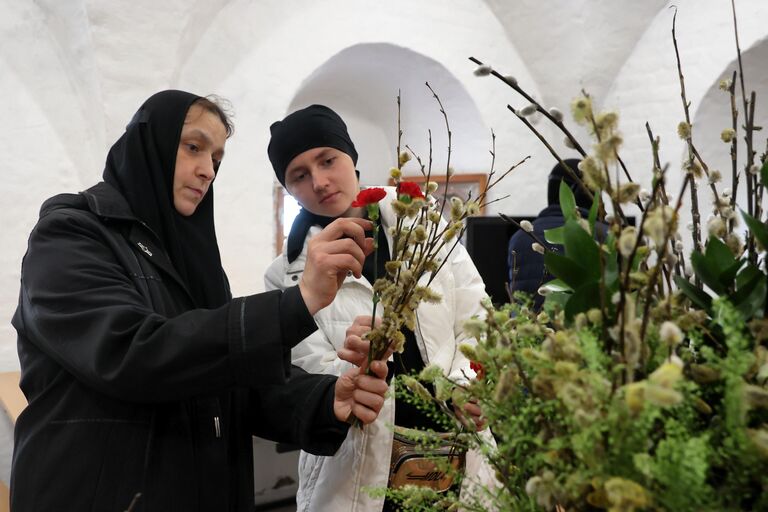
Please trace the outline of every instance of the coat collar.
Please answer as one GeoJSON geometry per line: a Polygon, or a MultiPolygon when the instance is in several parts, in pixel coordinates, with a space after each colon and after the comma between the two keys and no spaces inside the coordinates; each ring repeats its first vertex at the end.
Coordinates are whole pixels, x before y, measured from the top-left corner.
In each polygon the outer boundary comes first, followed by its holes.
{"type": "Polygon", "coordinates": [[[144,258],[160,268],[173,278],[192,300],[192,297],[186,285],[174,267],[159,238],[148,226],[134,215],[128,203],[118,190],[106,182],[101,182],[79,194],[86,199],[89,209],[96,215],[102,218],[128,222],[130,227],[126,232],[126,237],[133,246],[137,247],[144,258]]]}

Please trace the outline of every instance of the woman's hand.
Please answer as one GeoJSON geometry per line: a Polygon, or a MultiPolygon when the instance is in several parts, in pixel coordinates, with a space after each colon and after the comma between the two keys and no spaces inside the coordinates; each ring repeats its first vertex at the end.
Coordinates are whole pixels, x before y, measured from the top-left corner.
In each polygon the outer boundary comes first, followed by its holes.
{"type": "MultiPolygon", "coordinates": [[[[344,347],[338,351],[339,358],[361,368],[361,372],[366,370],[370,345],[370,340],[364,339],[364,335],[371,330],[372,316],[357,316],[350,327],[346,331],[344,347]]],[[[378,326],[381,322],[381,318],[376,318],[374,326],[378,326]]],[[[392,352],[390,350],[382,360],[386,360],[392,352]]]]}
{"type": "Polygon", "coordinates": [[[373,239],[365,237],[365,229],[372,230],[372,222],[363,219],[353,218],[340,218],[331,223],[320,233],[308,242],[308,251],[306,265],[299,286],[303,298],[309,312],[313,315],[318,311],[331,303],[348,273],[361,277],[365,256],[373,251],[373,239]]]}
{"type": "Polygon", "coordinates": [[[372,375],[362,374],[357,368],[352,368],[343,373],[336,381],[334,403],[334,414],[338,420],[347,422],[352,418],[356,418],[364,424],[369,424],[376,419],[384,403],[384,396],[388,390],[388,386],[385,380],[388,370],[386,363],[382,361],[373,361],[371,365],[372,375]]]}
{"type": "Polygon", "coordinates": [[[476,400],[472,400],[460,407],[454,404],[454,410],[459,419],[464,426],[471,429],[474,428],[475,431],[479,431],[484,429],[486,425],[486,421],[482,416],[482,411],[476,400]]]}

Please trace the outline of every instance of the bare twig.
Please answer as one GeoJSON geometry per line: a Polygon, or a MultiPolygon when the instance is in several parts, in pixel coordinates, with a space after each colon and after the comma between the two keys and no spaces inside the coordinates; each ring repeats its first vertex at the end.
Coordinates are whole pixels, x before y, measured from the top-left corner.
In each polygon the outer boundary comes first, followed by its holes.
{"type": "MultiPolygon", "coordinates": [[[[688,148],[688,164],[691,168],[695,163],[695,159],[692,141],[692,134],[689,107],[685,90],[685,84],[676,36],[676,22],[677,8],[673,6],[674,11],[672,29],[672,36],[677,65],[681,93],[680,93],[685,115],[685,121],[689,128],[689,132],[685,140],[688,148]]],[[[691,199],[691,203],[693,227],[692,236],[695,250],[701,251],[701,243],[700,212],[698,202],[698,194],[695,179],[690,179],[691,199]]],[[[692,174],[693,170],[689,169],[688,174],[692,174]]],[[[700,282],[696,284],[700,287],[700,282]]]]}

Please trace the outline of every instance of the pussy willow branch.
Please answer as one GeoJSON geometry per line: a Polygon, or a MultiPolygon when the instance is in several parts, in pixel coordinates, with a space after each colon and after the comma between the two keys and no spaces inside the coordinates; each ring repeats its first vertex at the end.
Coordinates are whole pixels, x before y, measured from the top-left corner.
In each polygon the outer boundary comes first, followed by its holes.
{"type": "MultiPolygon", "coordinates": [[[[615,191],[613,188],[610,177],[608,162],[605,160],[601,159],[601,163],[605,167],[607,184],[606,191],[611,202],[614,213],[618,215],[624,225],[628,223],[627,219],[620,204],[616,199],[619,190],[618,175],[617,175],[615,191]]],[[[589,121],[592,125],[593,132],[598,143],[598,144],[602,143],[602,138],[593,112],[590,112],[589,121]]],[[[639,197],[636,202],[642,212],[643,209],[639,199],[639,197]]],[[[586,98],[590,98],[586,91],[582,89],[582,93],[586,98]]],[[[615,150],[613,155],[618,156],[615,150]]]]}
{"type": "MultiPolygon", "coordinates": [[[[626,265],[622,279],[622,285],[620,288],[620,296],[619,303],[617,307],[617,313],[621,315],[619,347],[622,353],[624,352],[626,317],[625,311],[626,297],[626,291],[629,290],[630,276],[632,268],[632,264],[641,244],[643,230],[648,214],[648,210],[641,216],[641,220],[637,232],[637,236],[630,255],[621,259],[626,265]]],[[[653,200],[659,192],[659,190],[663,190],[664,175],[662,174],[659,178],[655,180],[651,195],[651,201],[648,205],[652,204],[653,200]]]]}
{"type": "Polygon", "coordinates": [[[521,224],[516,221],[512,218],[504,214],[498,213],[499,217],[503,219],[504,221],[512,224],[522,231],[533,240],[544,248],[545,252],[551,252],[543,240],[536,235],[533,231],[527,231],[522,228],[521,224]]]}
{"type": "MultiPolygon", "coordinates": [[[[500,181],[517,168],[532,157],[528,155],[512,166],[507,170],[499,177],[494,181],[489,181],[486,187],[486,191],[497,184],[500,181]]],[[[480,194],[482,195],[484,200],[484,194],[480,194]]],[[[478,197],[478,202],[480,199],[478,197]]]]}
{"type": "MultiPolygon", "coordinates": [[[[662,171],[659,154],[659,149],[660,139],[654,136],[649,123],[647,121],[645,124],[651,145],[653,158],[653,172],[654,180],[658,179],[661,175],[662,171]]],[[[663,186],[660,190],[660,195],[664,204],[668,204],[668,198],[666,192],[666,190],[663,186]]]]}
{"type": "Polygon", "coordinates": [[[426,87],[429,89],[437,103],[440,111],[443,116],[447,135],[447,140],[448,144],[447,151],[446,167],[445,176],[446,176],[445,183],[445,188],[444,199],[441,204],[440,215],[442,216],[443,214],[447,197],[447,193],[451,176],[450,162],[452,150],[452,134],[447,114],[439,97],[431,87],[428,82],[425,82],[426,87]]]}
{"type": "Polygon", "coordinates": [[[142,496],[142,493],[139,492],[134,495],[128,507],[125,512],[132,512],[142,496]]]}
{"type": "MultiPolygon", "coordinates": [[[[756,96],[753,90],[749,101],[747,98],[745,86],[745,77],[739,39],[737,19],[735,5],[735,1],[731,0],[732,14],[735,42],[737,52],[738,70],[739,80],[743,103],[745,122],[746,162],[744,167],[747,190],[748,213],[753,216],[755,215],[753,204],[753,189],[757,182],[756,176],[754,176],[749,172],[754,162],[753,140],[754,118],[754,111],[756,96]]],[[[748,258],[754,264],[757,260],[757,253],[753,237],[751,231],[747,231],[747,238],[748,258]]],[[[737,196],[734,191],[733,197],[737,196]]]]}
{"type": "MultiPolygon", "coordinates": [[[[650,314],[649,314],[653,292],[653,287],[658,277],[659,268],[665,265],[666,252],[669,245],[671,230],[667,229],[665,232],[665,237],[663,245],[663,253],[658,256],[658,260],[652,271],[652,275],[646,293],[642,323],[640,335],[640,339],[644,341],[650,314]]],[[[679,211],[682,205],[682,200],[687,186],[694,183],[694,177],[689,172],[685,178],[682,185],[681,190],[677,198],[677,203],[674,210],[674,214],[677,219],[679,225],[679,211]]]]}
{"type": "MultiPolygon", "coordinates": [[[[737,160],[738,148],[738,111],[736,105],[735,89],[736,83],[737,71],[733,71],[732,77],[730,85],[728,89],[729,95],[732,123],[732,127],[734,135],[731,141],[730,151],[732,172],[732,194],[730,202],[731,208],[736,212],[736,201],[739,183],[739,177],[737,160]]],[[[733,232],[736,221],[735,217],[728,221],[728,229],[729,233],[733,232]]]]}
{"type": "MultiPolygon", "coordinates": [[[[495,173],[495,135],[492,131],[492,148],[491,152],[492,157],[489,175],[489,182],[476,200],[479,206],[484,206],[499,200],[504,199],[504,197],[489,202],[485,202],[488,193],[497,183],[530,158],[530,154],[511,167],[495,180],[490,179],[495,173]]],[[[463,236],[466,229],[464,225],[456,238],[453,245],[441,262],[437,270],[431,275],[427,285],[429,285],[445,264],[453,251],[463,236]]],[[[461,223],[465,221],[468,215],[466,209],[460,219],[461,223]]],[[[445,245],[444,240],[438,251],[445,245]]],[[[442,236],[439,238],[442,240],[442,236]]]]}
{"type": "MultiPolygon", "coordinates": [[[[562,120],[556,118],[536,100],[528,94],[516,83],[512,83],[496,71],[492,69],[491,74],[499,79],[509,86],[536,107],[536,111],[540,113],[561,130],[576,151],[579,152],[582,158],[586,156],[586,152],[572,134],[565,126],[562,120]]],[[[523,116],[517,116],[529,127],[545,145],[560,163],[582,187],[586,188],[578,177],[571,173],[558,155],[554,154],[552,149],[549,145],[532,126],[523,116]]],[[[630,182],[634,182],[624,162],[617,153],[617,160],[623,171],[626,177],[630,182]]],[[[479,65],[484,65],[481,61],[473,57],[469,57],[469,60],[479,65]]],[[[509,104],[508,107],[513,113],[517,113],[509,104]]],[[[642,211],[642,206],[638,201],[638,206],[642,211]]],[[[591,194],[591,191],[586,191],[591,194]]]]}
{"type": "Polygon", "coordinates": [[[591,192],[574,170],[570,168],[538,130],[523,116],[518,113],[511,105],[507,105],[507,108],[530,130],[534,133],[534,134],[542,143],[546,147],[550,153],[560,164],[579,187],[584,192],[591,195],[591,192]]]}
{"type": "MultiPolygon", "coordinates": [[[[689,127],[689,132],[693,130],[690,120],[689,106],[686,95],[684,78],[676,36],[676,22],[677,8],[673,6],[674,11],[672,29],[672,36],[677,64],[678,74],[681,92],[681,98],[685,115],[685,120],[689,127]]],[[[695,179],[692,179],[690,184],[691,188],[691,203],[693,227],[692,235],[695,250],[701,251],[701,239],[700,216],[697,187],[695,179]]],[[[691,138],[693,134],[689,133],[686,139],[688,150],[689,166],[693,166],[695,158],[691,138]]],[[[716,195],[716,201],[719,201],[719,196],[716,195]]],[[[688,174],[694,172],[689,169],[688,174]]]]}
{"type": "MultiPolygon", "coordinates": [[[[506,84],[532,104],[536,106],[538,111],[563,132],[573,145],[575,150],[580,153],[582,157],[586,156],[586,153],[574,136],[570,132],[563,123],[555,118],[532,97],[525,92],[518,84],[512,83],[496,71],[492,69],[491,74],[506,84]]],[[[469,60],[476,64],[481,66],[485,64],[473,57],[469,57],[469,60]]]]}
{"type": "Polygon", "coordinates": [[[403,133],[401,126],[401,92],[399,89],[396,101],[397,101],[397,143],[396,149],[397,153],[396,157],[398,171],[402,169],[402,165],[400,157],[401,153],[401,141],[403,133]]]}

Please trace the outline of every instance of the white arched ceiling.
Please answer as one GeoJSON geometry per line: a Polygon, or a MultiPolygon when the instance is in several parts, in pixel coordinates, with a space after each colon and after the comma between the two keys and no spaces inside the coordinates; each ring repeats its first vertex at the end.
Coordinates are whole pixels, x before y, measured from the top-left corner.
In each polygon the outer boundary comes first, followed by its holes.
{"type": "MultiPolygon", "coordinates": [[[[493,128],[497,135],[497,169],[505,168],[528,154],[535,156],[532,163],[520,170],[498,189],[500,194],[515,189],[516,199],[498,205],[499,210],[535,212],[546,199],[535,192],[540,186],[525,173],[539,172],[543,179],[551,164],[539,144],[506,109],[506,105],[523,106],[515,94],[496,79],[473,77],[474,65],[467,60],[470,55],[509,68],[534,96],[540,92],[520,56],[510,44],[497,18],[481,0],[468,0],[411,2],[399,0],[389,2],[328,0],[317,2],[286,2],[271,0],[255,3],[233,0],[224,6],[187,57],[174,85],[199,91],[217,91],[232,101],[237,111],[237,133],[228,146],[227,163],[217,182],[218,230],[225,261],[235,287],[241,285],[249,289],[261,286],[261,272],[273,256],[273,248],[263,242],[274,237],[263,230],[271,220],[273,174],[266,154],[270,123],[285,116],[303,85],[325,63],[356,45],[380,44],[404,49],[424,57],[423,64],[434,63],[423,69],[417,67],[406,72],[418,74],[434,70],[438,77],[453,77],[476,106],[478,120],[471,122],[484,132],[473,137],[487,141],[478,155],[467,156],[473,163],[472,170],[483,171],[476,162],[489,162],[490,136],[487,129],[493,128]],[[243,18],[248,18],[248,30],[243,30],[243,18]],[[242,218],[255,220],[243,227],[242,218]]],[[[388,138],[394,127],[396,83],[411,83],[410,75],[388,77],[393,89],[381,103],[366,91],[358,92],[357,106],[368,99],[364,116],[362,108],[356,108],[358,119],[385,119],[379,128],[388,138]]],[[[433,114],[433,101],[425,94],[409,106],[410,98],[404,98],[404,109],[433,114]]],[[[370,62],[351,78],[357,80],[377,63],[370,62]]],[[[333,87],[323,74],[324,88],[333,87]]],[[[461,125],[461,119],[451,118],[455,126],[461,125]]],[[[364,81],[375,92],[375,84],[364,81]]],[[[351,87],[340,82],[337,87],[351,87]]]]}
{"type": "MultiPolygon", "coordinates": [[[[693,122],[694,141],[703,159],[711,169],[719,169],[723,175],[723,183],[717,186],[721,192],[726,188],[732,188],[732,166],[730,152],[730,143],[726,144],[719,138],[723,129],[732,127],[732,118],[730,102],[730,95],[719,88],[720,80],[731,79],[734,70],[738,70],[738,64],[735,58],[722,71],[711,84],[701,101],[693,122]]],[[[766,149],[766,142],[768,123],[768,69],[765,65],[768,60],[768,40],[763,39],[742,54],[746,93],[748,98],[752,91],[756,91],[755,114],[755,125],[765,127],[763,131],[754,131],[753,144],[757,162],[766,149]]],[[[746,212],[747,208],[745,180],[743,176],[746,159],[746,144],[744,140],[744,109],[737,77],[736,90],[736,108],[739,114],[738,123],[738,132],[737,167],[741,176],[738,190],[737,201],[746,212]]],[[[700,203],[704,206],[702,213],[705,219],[708,213],[704,208],[710,207],[712,197],[709,190],[700,191],[700,203]]]]}
{"type": "MultiPolygon", "coordinates": [[[[676,133],[678,123],[684,119],[677,68],[671,33],[673,9],[662,9],[648,28],[619,74],[606,100],[606,105],[619,110],[624,141],[622,155],[637,180],[649,186],[652,156],[648,137],[644,123],[649,122],[653,131],[661,140],[661,160],[670,164],[668,176],[669,189],[676,193],[682,181],[681,162],[686,146],[676,133]]],[[[705,97],[736,56],[730,3],[717,0],[683,0],[677,2],[677,38],[691,115],[695,119],[705,97]]],[[[736,2],[741,50],[746,51],[763,39],[766,34],[764,21],[768,15],[768,3],[761,0],[749,0],[736,2]]],[[[756,73],[746,69],[747,77],[756,73]]],[[[694,143],[698,132],[694,127],[694,143]]]]}
{"type": "MultiPolygon", "coordinates": [[[[337,110],[348,123],[351,135],[360,155],[358,167],[362,172],[361,179],[364,184],[385,184],[389,178],[389,169],[396,164],[397,126],[396,95],[401,90],[401,126],[404,133],[401,143],[404,152],[406,143],[426,164],[429,154],[428,131],[432,131],[433,173],[444,174],[447,156],[447,138],[444,119],[437,104],[425,84],[427,80],[439,96],[449,119],[452,135],[451,165],[458,173],[486,171],[489,161],[486,155],[491,143],[490,132],[484,124],[476,105],[460,82],[441,64],[406,48],[390,44],[368,43],[353,46],[340,52],[324,63],[306,79],[291,102],[289,111],[293,111],[313,103],[323,103],[337,110]]],[[[411,172],[419,172],[415,162],[406,166],[411,172]]]]}
{"type": "MultiPolygon", "coordinates": [[[[4,1],[0,7],[4,15],[0,17],[0,60],[4,74],[14,74],[19,87],[26,90],[27,97],[37,105],[44,116],[45,124],[53,128],[49,134],[56,142],[61,141],[70,164],[68,171],[88,182],[87,175],[102,163],[96,157],[103,138],[102,104],[93,64],[93,54],[90,50],[89,26],[81,3],[67,4],[66,14],[63,4],[50,1],[28,2],[4,1]]],[[[40,140],[41,147],[36,151],[45,153],[49,140],[40,140]]]]}
{"type": "Polygon", "coordinates": [[[498,17],[508,37],[523,58],[531,74],[543,92],[542,100],[548,106],[563,108],[584,88],[593,96],[598,104],[602,101],[612,82],[648,25],[667,2],[663,0],[626,1],[606,0],[503,0],[485,0],[498,17]]]}

